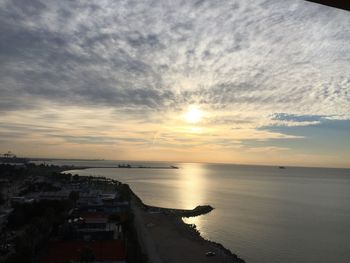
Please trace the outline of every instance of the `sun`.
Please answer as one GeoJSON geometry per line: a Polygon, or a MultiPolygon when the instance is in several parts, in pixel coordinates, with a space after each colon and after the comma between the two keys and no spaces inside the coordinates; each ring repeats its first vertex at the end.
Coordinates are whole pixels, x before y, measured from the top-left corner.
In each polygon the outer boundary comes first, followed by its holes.
{"type": "Polygon", "coordinates": [[[196,107],[193,106],[189,108],[185,114],[184,117],[187,122],[190,123],[194,124],[200,122],[202,118],[203,114],[203,112],[196,107]]]}

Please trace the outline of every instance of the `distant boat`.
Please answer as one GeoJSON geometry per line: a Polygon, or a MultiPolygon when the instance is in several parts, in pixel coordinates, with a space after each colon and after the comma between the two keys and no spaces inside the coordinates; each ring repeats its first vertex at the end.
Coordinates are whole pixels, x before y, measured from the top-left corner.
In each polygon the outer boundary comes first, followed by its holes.
{"type": "Polygon", "coordinates": [[[172,169],[180,169],[176,166],[171,166],[172,169]]]}
{"type": "Polygon", "coordinates": [[[284,166],[279,166],[279,169],[286,169],[286,167],[284,166]]]}

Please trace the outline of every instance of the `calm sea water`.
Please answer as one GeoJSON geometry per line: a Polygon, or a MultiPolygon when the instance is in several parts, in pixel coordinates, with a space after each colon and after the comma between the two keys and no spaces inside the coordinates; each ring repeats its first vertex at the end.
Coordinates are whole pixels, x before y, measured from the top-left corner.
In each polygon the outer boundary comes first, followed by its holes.
{"type": "MultiPolygon", "coordinates": [[[[254,166],[198,164],[189,164],[174,164],[180,169],[130,169],[98,168],[74,171],[81,175],[99,175],[109,177],[129,184],[136,193],[142,198],[144,202],[152,205],[179,208],[193,208],[200,204],[210,204],[215,208],[211,213],[185,221],[191,223],[195,223],[204,237],[219,242],[239,255],[249,263],[308,263],[312,262],[323,263],[335,262],[342,263],[350,263],[350,170],[342,169],[294,168],[280,169],[276,167],[254,166]]],[[[116,165],[111,162],[98,162],[107,166],[116,165]]],[[[171,165],[154,163],[149,165],[171,165]]]]}

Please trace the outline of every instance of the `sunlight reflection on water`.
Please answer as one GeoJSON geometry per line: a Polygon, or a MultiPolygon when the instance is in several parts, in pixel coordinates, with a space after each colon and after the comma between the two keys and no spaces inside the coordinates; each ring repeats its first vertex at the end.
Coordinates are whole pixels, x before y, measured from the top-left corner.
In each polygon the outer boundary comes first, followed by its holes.
{"type": "Polygon", "coordinates": [[[186,209],[190,209],[194,208],[198,205],[203,205],[202,201],[204,198],[205,192],[204,190],[206,186],[206,181],[204,177],[206,172],[202,164],[186,164],[181,167],[185,170],[181,172],[181,180],[179,180],[180,188],[179,195],[179,199],[186,209]]]}

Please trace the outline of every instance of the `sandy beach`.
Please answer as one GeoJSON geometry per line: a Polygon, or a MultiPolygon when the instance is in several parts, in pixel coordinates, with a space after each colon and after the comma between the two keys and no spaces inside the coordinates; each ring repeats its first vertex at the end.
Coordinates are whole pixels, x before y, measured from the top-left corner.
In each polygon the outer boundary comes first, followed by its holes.
{"type": "Polygon", "coordinates": [[[244,262],[216,243],[205,240],[193,229],[182,221],[181,217],[161,212],[148,211],[140,204],[140,200],[133,198],[132,203],[132,207],[135,217],[135,224],[142,248],[145,254],[147,254],[150,261],[155,263],[162,262],[176,263],[179,262],[194,262],[192,263],[209,262],[217,263],[222,262],[244,262]],[[215,256],[206,256],[206,252],[214,252],[215,256]]]}

